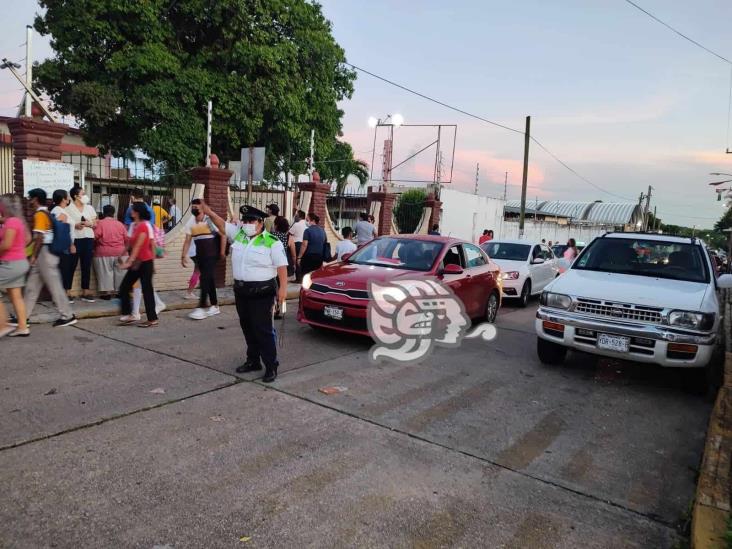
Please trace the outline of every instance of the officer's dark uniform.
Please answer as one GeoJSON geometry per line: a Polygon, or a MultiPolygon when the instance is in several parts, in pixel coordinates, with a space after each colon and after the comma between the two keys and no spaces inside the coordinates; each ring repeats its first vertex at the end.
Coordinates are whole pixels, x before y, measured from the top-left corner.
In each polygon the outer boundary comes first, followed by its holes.
{"type": "MultiPolygon", "coordinates": [[[[247,346],[247,358],[245,363],[235,370],[239,373],[261,370],[263,362],[266,369],[263,381],[270,382],[276,378],[278,362],[276,352],[276,340],[273,325],[272,313],[277,291],[277,267],[286,267],[288,263],[283,244],[278,238],[265,231],[250,238],[242,227],[227,222],[226,234],[231,244],[232,267],[234,279],[234,292],[237,311],[247,346]]],[[[251,206],[241,206],[240,217],[244,223],[264,219],[267,214],[251,206]]]]}

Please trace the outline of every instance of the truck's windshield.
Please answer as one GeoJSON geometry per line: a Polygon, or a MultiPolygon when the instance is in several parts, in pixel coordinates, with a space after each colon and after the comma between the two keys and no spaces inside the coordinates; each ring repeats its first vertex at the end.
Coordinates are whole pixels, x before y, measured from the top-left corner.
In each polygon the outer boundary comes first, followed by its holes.
{"type": "Polygon", "coordinates": [[[705,283],[709,282],[710,273],[704,257],[702,247],[698,245],[675,242],[648,240],[640,238],[616,238],[597,238],[578,258],[572,266],[572,269],[608,272],[705,283]]]}

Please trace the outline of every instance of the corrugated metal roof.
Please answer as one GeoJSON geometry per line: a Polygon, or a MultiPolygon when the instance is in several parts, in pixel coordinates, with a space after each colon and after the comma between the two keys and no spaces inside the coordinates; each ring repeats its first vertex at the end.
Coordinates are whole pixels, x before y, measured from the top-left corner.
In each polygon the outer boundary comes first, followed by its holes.
{"type": "Polygon", "coordinates": [[[546,201],[541,208],[541,213],[548,215],[552,215],[580,220],[584,218],[587,212],[594,202],[557,201],[546,201]]]}
{"type": "MultiPolygon", "coordinates": [[[[570,218],[576,221],[583,221],[600,224],[623,225],[633,223],[641,216],[640,207],[634,203],[613,203],[597,201],[592,202],[558,201],[538,201],[538,211],[534,209],[537,205],[536,201],[527,200],[525,210],[527,214],[534,214],[570,218]]],[[[520,200],[510,200],[505,203],[505,211],[513,213],[520,212],[520,200]]]]}
{"type": "Polygon", "coordinates": [[[640,215],[640,207],[634,203],[617,203],[599,202],[594,204],[588,213],[586,219],[588,221],[598,223],[605,223],[617,225],[623,225],[633,223],[640,215]]]}

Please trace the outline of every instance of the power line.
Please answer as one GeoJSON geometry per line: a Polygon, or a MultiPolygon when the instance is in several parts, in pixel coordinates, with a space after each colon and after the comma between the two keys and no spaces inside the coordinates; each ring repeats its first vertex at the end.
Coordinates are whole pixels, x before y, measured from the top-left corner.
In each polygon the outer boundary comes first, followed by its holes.
{"type": "MultiPolygon", "coordinates": [[[[350,63],[345,61],[345,64],[356,70],[396,87],[454,111],[495,126],[523,135],[523,131],[506,126],[449,104],[412,89],[350,63]]],[[[547,148],[535,138],[531,135],[531,139],[557,162],[573,174],[596,189],[607,194],[624,200],[635,201],[635,199],[631,199],[608,191],[599,186],[580,174],[547,148]]]]}
{"type": "Polygon", "coordinates": [[[345,62],[345,64],[357,70],[396,87],[454,111],[495,126],[523,135],[523,131],[501,124],[475,114],[469,112],[414,90],[352,64],[353,63],[345,62]]]}
{"type": "Polygon", "coordinates": [[[577,177],[601,192],[625,200],[634,202],[635,200],[606,190],[591,181],[579,173],[563,161],[553,153],[534,137],[532,136],[529,138],[538,146],[548,154],[556,161],[577,177]]]}
{"type": "Polygon", "coordinates": [[[645,14],[660,24],[664,26],[676,34],[695,45],[725,62],[732,65],[732,61],[719,54],[683,33],[657,17],[631,0],[624,0],[629,4],[645,14]]]}

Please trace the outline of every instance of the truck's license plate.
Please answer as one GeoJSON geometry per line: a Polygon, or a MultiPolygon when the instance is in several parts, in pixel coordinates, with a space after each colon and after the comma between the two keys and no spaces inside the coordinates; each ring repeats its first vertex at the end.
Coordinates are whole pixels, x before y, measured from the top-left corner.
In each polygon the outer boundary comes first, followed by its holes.
{"type": "Polygon", "coordinates": [[[331,318],[335,320],[342,320],[343,316],[343,309],[339,307],[331,306],[326,305],[323,310],[324,316],[331,318]]]}
{"type": "Polygon", "coordinates": [[[629,352],[630,338],[606,334],[598,334],[597,347],[600,349],[609,350],[617,352],[622,352],[626,353],[629,352]]]}

